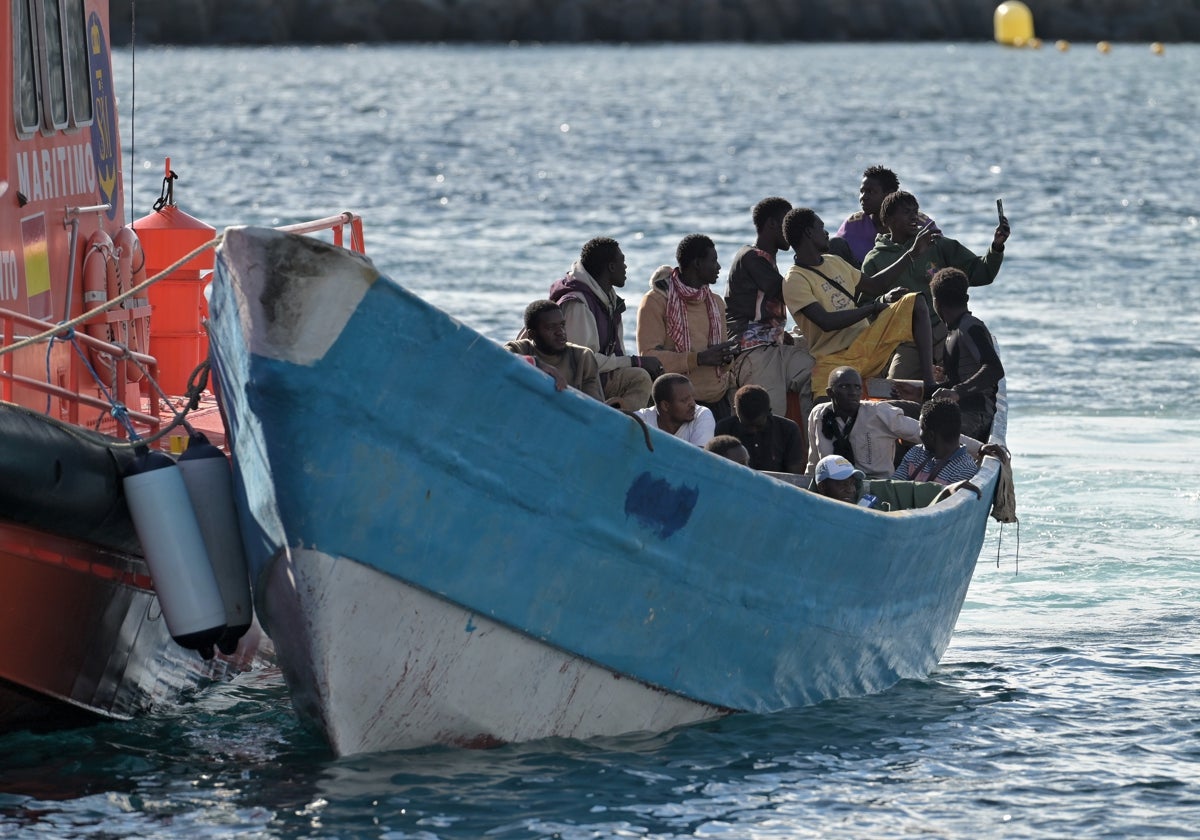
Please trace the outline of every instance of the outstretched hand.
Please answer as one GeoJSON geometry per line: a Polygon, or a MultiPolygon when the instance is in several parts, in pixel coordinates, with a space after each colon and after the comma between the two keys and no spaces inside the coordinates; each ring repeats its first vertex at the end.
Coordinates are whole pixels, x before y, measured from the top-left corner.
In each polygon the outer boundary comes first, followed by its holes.
{"type": "Polygon", "coordinates": [[[935,243],[940,236],[940,234],[932,220],[918,231],[911,247],[911,250],[914,256],[919,256],[935,243]]]}
{"type": "Polygon", "coordinates": [[[1005,215],[1001,220],[995,231],[992,246],[992,250],[997,250],[1002,249],[1010,234],[1010,228],[1008,220],[1005,215]]]}

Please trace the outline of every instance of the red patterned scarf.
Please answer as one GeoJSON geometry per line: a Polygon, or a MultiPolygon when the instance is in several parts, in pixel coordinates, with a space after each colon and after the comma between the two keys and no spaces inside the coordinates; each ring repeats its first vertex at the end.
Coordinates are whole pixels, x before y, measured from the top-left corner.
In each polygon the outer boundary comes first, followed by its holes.
{"type": "Polygon", "coordinates": [[[671,272],[668,282],[666,307],[665,312],[667,332],[679,352],[692,352],[692,344],[687,317],[687,303],[703,299],[707,312],[709,325],[707,346],[702,349],[721,343],[724,339],[725,326],[718,310],[714,295],[704,286],[695,289],[683,283],[677,266],[671,272]]]}

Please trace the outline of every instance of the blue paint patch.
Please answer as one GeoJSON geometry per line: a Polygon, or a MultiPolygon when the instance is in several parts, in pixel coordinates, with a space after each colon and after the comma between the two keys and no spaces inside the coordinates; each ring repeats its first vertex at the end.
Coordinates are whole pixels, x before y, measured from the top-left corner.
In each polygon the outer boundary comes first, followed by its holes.
{"type": "Polygon", "coordinates": [[[470,633],[476,631],[477,627],[473,622],[473,616],[470,616],[465,627],[465,632],[470,633]]]}
{"type": "Polygon", "coordinates": [[[644,472],[636,478],[627,493],[625,505],[626,516],[631,517],[663,539],[670,537],[688,522],[697,502],[699,494],[699,487],[675,486],[665,479],[652,476],[649,472],[644,472]]]}

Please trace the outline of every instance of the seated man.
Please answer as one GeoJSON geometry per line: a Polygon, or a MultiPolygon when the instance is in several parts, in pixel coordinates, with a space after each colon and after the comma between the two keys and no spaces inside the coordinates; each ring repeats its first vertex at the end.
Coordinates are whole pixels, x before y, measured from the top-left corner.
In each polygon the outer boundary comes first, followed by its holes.
{"type": "MultiPolygon", "coordinates": [[[[898,177],[893,171],[882,166],[871,166],[863,172],[859,193],[861,211],[853,213],[843,222],[830,242],[830,252],[841,257],[855,267],[860,269],[867,254],[874,248],[877,236],[885,231],[879,216],[882,199],[900,189],[898,177]]],[[[933,224],[932,220],[921,214],[921,225],[933,224]]],[[[939,232],[934,223],[933,232],[939,232]]]]}
{"type": "Polygon", "coordinates": [[[948,328],[943,367],[945,376],[934,396],[957,402],[961,411],[964,434],[982,441],[988,438],[996,408],[997,385],[1005,374],[991,335],[985,324],[968,310],[968,279],[964,272],[956,268],[945,268],[935,274],[930,284],[934,310],[948,328]]]}
{"type": "Polygon", "coordinates": [[[604,390],[610,401],[628,412],[649,406],[652,379],[663,372],[662,364],[652,356],[627,356],[624,349],[622,315],[627,305],[614,289],[624,287],[626,280],[625,258],[618,243],[609,237],[595,237],[584,244],[579,257],[564,277],[551,286],[549,298],[560,305],[566,319],[567,337],[575,343],[589,348],[595,353],[604,390]]]}
{"type": "Polygon", "coordinates": [[[742,386],[734,395],[734,415],[717,422],[716,435],[731,435],[740,441],[749,453],[749,466],[757,470],[802,474],[805,470],[806,458],[805,444],[798,425],[789,419],[773,414],[769,395],[762,386],[752,384],[742,386]]]}
{"type": "Polygon", "coordinates": [[[732,435],[715,435],[703,448],[707,451],[711,452],[741,465],[749,466],[749,454],[742,442],[732,435]]]}
{"type": "Polygon", "coordinates": [[[783,278],[777,267],[777,253],[789,249],[783,234],[782,221],[792,204],[780,197],[768,197],[757,203],[751,212],[756,231],[756,242],[740,249],[733,258],[725,296],[728,336],[739,339],[740,352],[731,369],[734,387],[750,384],[761,385],[769,394],[772,413],[783,416],[789,413],[788,396],[794,392],[797,417],[802,423],[811,407],[812,393],[810,380],[813,361],[805,343],[785,330],[787,317],[782,291],[783,278]]]}
{"type": "Polygon", "coordinates": [[[934,392],[934,377],[929,308],[923,297],[893,289],[884,299],[857,306],[857,296],[876,297],[890,287],[891,278],[902,273],[904,266],[929,247],[929,231],[925,231],[913,241],[911,249],[889,267],[867,277],[840,258],[824,254],[830,239],[822,221],[812,209],[795,208],[785,216],[784,233],[794,252],[794,262],[783,282],[784,300],[806,338],[816,360],[812,375],[813,384],[826,382],[830,371],[839,366],[852,366],[867,378],[885,371],[897,346],[906,341],[915,342],[920,354],[921,378],[927,396],[934,392]]]}
{"type": "Polygon", "coordinates": [[[538,367],[555,378],[558,389],[562,390],[568,385],[600,401],[605,401],[605,395],[601,387],[596,359],[591,350],[568,342],[566,337],[565,318],[560,307],[550,300],[538,300],[529,304],[525,310],[524,322],[527,338],[520,338],[505,343],[504,347],[513,353],[525,356],[538,367]]]}
{"type": "Polygon", "coordinates": [[[955,402],[936,398],[923,405],[920,421],[922,443],[911,448],[891,477],[895,479],[932,482],[947,485],[972,478],[979,469],[975,459],[960,442],[961,424],[961,414],[955,402]]]}
{"type": "MultiPolygon", "coordinates": [[[[831,454],[838,454],[850,461],[870,478],[886,478],[894,472],[898,439],[916,445],[921,439],[919,420],[907,416],[901,407],[888,402],[862,401],[863,383],[858,371],[850,367],[838,367],[829,374],[827,392],[830,400],[815,407],[809,417],[809,442],[808,471],[812,472],[819,460],[831,454]]],[[[973,455],[981,449],[981,442],[965,438],[961,441],[973,455]]]]}
{"type": "Polygon", "coordinates": [[[814,471],[812,490],[821,495],[851,504],[857,504],[862,494],[863,473],[855,468],[851,462],[841,456],[832,455],[824,457],[818,462],[814,471]]]}
{"type": "Polygon", "coordinates": [[[967,489],[979,495],[979,490],[966,481],[947,486],[930,482],[883,479],[865,480],[861,471],[855,469],[850,462],[838,455],[829,455],[818,462],[812,490],[822,495],[852,504],[888,512],[924,507],[942,500],[960,489],[967,489]]]}
{"type": "Polygon", "coordinates": [[[686,375],[695,389],[696,399],[720,418],[730,413],[726,396],[729,383],[728,367],[736,357],[738,340],[725,340],[725,305],[723,300],[709,289],[719,276],[720,267],[715,246],[709,237],[692,233],[679,242],[676,253],[677,267],[661,266],[651,278],[650,289],[639,304],[636,334],[639,353],[656,357],[667,371],[686,375]]]}
{"type": "MultiPolygon", "coordinates": [[[[913,250],[913,244],[923,232],[917,199],[910,192],[898,191],[884,198],[880,211],[880,217],[887,233],[879,238],[874,248],[863,261],[863,272],[870,273],[898,263],[903,264],[903,270],[891,278],[894,282],[908,290],[921,293],[928,305],[933,308],[929,288],[930,278],[943,267],[957,267],[965,272],[972,287],[993,283],[1003,261],[1005,244],[1010,232],[1007,219],[1002,219],[995,230],[990,248],[983,257],[979,257],[956,241],[929,231],[930,246],[906,261],[902,258],[913,250]]],[[[910,342],[899,351],[889,367],[889,378],[916,379],[921,377],[920,362],[910,342]]],[[[934,312],[931,319],[935,361],[941,363],[946,327],[934,312]]]]}
{"type": "Polygon", "coordinates": [[[653,392],[654,406],[639,410],[633,413],[649,426],[658,429],[702,447],[713,437],[715,422],[712,412],[707,408],[697,404],[694,387],[685,375],[674,373],[661,375],[654,383],[653,392]]]}

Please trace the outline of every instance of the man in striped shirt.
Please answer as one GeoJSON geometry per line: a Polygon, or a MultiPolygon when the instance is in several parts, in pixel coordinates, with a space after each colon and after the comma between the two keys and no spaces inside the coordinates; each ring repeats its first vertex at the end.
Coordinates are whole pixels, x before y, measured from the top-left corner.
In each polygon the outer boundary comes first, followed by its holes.
{"type": "Polygon", "coordinates": [[[948,400],[936,398],[924,404],[919,418],[921,443],[911,448],[890,478],[905,480],[931,482],[946,485],[972,478],[978,470],[978,464],[960,441],[962,417],[958,405],[948,400]]]}

